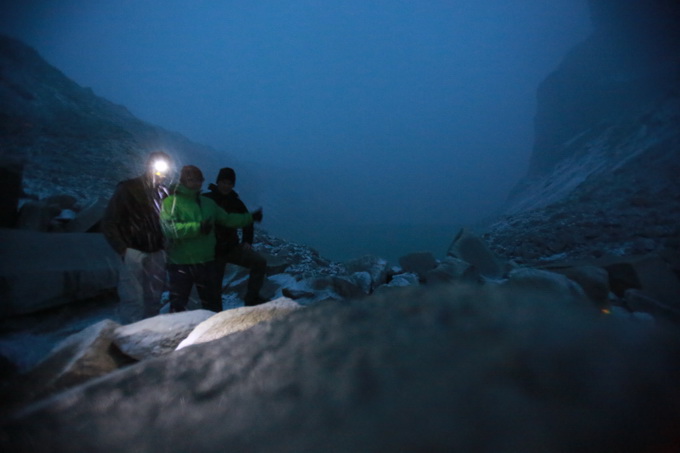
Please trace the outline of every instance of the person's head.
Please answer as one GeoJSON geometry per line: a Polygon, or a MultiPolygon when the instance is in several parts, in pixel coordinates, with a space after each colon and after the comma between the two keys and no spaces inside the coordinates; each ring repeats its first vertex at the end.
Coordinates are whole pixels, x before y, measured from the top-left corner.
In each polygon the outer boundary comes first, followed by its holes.
{"type": "Polygon", "coordinates": [[[160,183],[170,174],[172,165],[172,160],[169,155],[163,152],[152,152],[147,159],[146,168],[146,174],[152,181],[160,183]]]}
{"type": "Polygon", "coordinates": [[[204,181],[203,175],[201,171],[198,167],[191,165],[187,165],[182,168],[180,174],[180,183],[186,187],[191,190],[200,190],[204,181]]]}
{"type": "Polygon", "coordinates": [[[236,180],[236,176],[235,172],[232,168],[227,167],[220,169],[216,181],[219,192],[225,195],[229,194],[233,189],[235,185],[236,180]]]}

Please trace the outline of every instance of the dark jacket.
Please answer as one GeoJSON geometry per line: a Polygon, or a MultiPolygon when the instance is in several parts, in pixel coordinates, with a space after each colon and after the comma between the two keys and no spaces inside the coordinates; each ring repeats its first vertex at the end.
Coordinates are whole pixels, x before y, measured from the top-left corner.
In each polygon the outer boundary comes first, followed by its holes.
{"type": "MultiPolygon", "coordinates": [[[[204,196],[212,199],[223,209],[229,213],[249,213],[248,209],[239,197],[238,193],[232,190],[231,194],[225,195],[219,192],[216,184],[210,184],[208,188],[210,192],[205,193],[204,196]]],[[[216,256],[223,256],[238,246],[240,242],[237,229],[216,225],[216,236],[217,240],[216,251],[216,256]]],[[[252,224],[242,229],[242,242],[252,244],[254,239],[254,227],[252,224]]]]}
{"type": "Polygon", "coordinates": [[[167,189],[162,186],[153,186],[147,177],[142,176],[119,183],[108,205],[101,223],[102,232],[115,251],[122,254],[127,247],[149,253],[158,251],[163,249],[164,238],[161,228],[159,216],[162,200],[167,194],[167,189]]]}

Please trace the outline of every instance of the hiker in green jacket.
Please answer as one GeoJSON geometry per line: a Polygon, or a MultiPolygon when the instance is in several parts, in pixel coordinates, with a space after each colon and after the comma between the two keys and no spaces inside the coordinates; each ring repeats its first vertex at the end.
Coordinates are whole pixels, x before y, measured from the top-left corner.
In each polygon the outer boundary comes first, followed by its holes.
{"type": "Polygon", "coordinates": [[[214,282],[217,277],[217,268],[215,262],[215,248],[216,240],[214,230],[215,224],[236,228],[241,228],[262,220],[262,210],[251,213],[227,213],[212,200],[199,195],[204,179],[201,169],[188,164],[181,169],[180,182],[175,188],[172,194],[164,200],[160,216],[162,229],[166,240],[167,265],[170,299],[170,312],[185,311],[192,287],[196,286],[203,308],[217,312],[222,310],[221,294],[214,282]]]}

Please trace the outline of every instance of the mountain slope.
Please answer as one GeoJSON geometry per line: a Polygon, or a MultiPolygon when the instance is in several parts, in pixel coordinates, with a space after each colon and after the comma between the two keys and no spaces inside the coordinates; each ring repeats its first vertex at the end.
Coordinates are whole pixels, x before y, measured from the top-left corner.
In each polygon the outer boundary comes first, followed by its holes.
{"type": "Polygon", "coordinates": [[[649,2],[594,0],[590,2],[595,31],[588,39],[570,52],[559,67],[539,87],[535,143],[529,171],[510,196],[507,209],[509,216],[492,225],[487,236],[499,253],[529,262],[552,255],[556,258],[586,258],[612,254],[635,254],[653,252],[677,254],[680,231],[680,123],[680,5],[677,1],[659,0],[649,2]]]}
{"type": "Polygon", "coordinates": [[[81,87],[42,59],[34,50],[11,38],[0,36],[0,156],[23,162],[23,188],[27,195],[41,198],[56,194],[69,194],[81,199],[109,196],[118,181],[137,175],[148,153],[155,150],[163,150],[179,161],[203,162],[216,152],[212,149],[192,142],[181,136],[135,118],[127,109],[95,95],[90,89],[81,87]]]}

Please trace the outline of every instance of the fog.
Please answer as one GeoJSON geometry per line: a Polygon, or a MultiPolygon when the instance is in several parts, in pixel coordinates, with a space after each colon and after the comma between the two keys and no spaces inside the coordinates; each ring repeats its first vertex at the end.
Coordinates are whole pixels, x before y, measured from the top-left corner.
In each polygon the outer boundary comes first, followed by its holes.
{"type": "MultiPolygon", "coordinates": [[[[394,256],[408,250],[429,249],[439,256],[459,225],[473,224],[498,212],[511,188],[527,170],[532,146],[536,88],[571,48],[590,33],[587,0],[485,0],[409,1],[403,0],[285,1],[281,2],[148,0],[142,1],[81,0],[25,1],[3,6],[0,31],[24,41],[74,81],[127,108],[139,118],[177,132],[226,154],[222,166],[260,165],[280,174],[275,183],[301,187],[298,199],[282,200],[271,194],[289,193],[265,178],[257,181],[258,186],[236,182],[245,200],[265,207],[264,227],[313,246],[332,258],[343,259],[363,252],[394,256]],[[305,211],[306,191],[311,199],[306,215],[285,216],[282,212],[305,211]],[[315,175],[326,183],[301,184],[306,175],[315,175]]],[[[218,169],[203,169],[210,181],[218,169]]]]}

